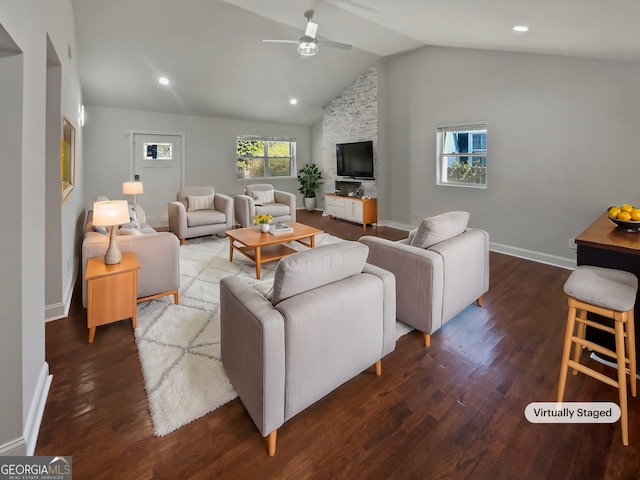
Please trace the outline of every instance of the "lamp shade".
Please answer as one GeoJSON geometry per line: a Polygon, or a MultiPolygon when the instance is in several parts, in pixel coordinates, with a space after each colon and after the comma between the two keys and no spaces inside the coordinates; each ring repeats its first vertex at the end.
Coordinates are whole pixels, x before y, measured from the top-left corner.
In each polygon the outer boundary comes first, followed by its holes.
{"type": "Polygon", "coordinates": [[[144,193],[143,190],[143,182],[139,181],[134,181],[130,182],[123,182],[123,188],[122,193],[125,194],[140,194],[144,193]]]}
{"type": "Polygon", "coordinates": [[[128,206],[128,202],[125,200],[114,200],[110,201],[105,201],[95,202],[93,206],[93,224],[96,226],[108,226],[121,225],[130,221],[128,206]]]}

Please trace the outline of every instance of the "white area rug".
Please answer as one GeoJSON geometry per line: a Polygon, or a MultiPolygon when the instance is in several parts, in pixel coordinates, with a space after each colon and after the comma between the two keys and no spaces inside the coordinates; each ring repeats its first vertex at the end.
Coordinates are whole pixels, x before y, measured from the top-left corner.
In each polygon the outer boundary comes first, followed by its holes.
{"type": "MultiPolygon", "coordinates": [[[[200,239],[190,240],[180,248],[181,285],[178,305],[174,305],[172,295],[138,305],[137,326],[135,333],[154,428],[156,436],[163,436],[205,415],[237,397],[223,369],[220,352],[219,299],[219,283],[221,278],[230,275],[241,275],[251,282],[255,282],[255,264],[239,253],[234,253],[234,261],[229,263],[228,238],[207,237],[200,239]]],[[[262,280],[271,279],[277,262],[262,264],[261,271],[262,280]]],[[[339,238],[326,234],[316,236],[316,246],[341,241],[339,238]]],[[[399,322],[396,329],[398,338],[412,330],[399,322]]],[[[307,248],[293,242],[291,246],[299,250],[307,248]]]]}

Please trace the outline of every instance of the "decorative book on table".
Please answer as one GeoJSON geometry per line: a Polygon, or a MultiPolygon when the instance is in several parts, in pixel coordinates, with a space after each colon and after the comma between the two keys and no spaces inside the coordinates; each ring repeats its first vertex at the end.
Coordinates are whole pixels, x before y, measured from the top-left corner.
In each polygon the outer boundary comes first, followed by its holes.
{"type": "Polygon", "coordinates": [[[293,228],[285,224],[272,224],[274,225],[270,225],[269,232],[272,234],[276,235],[281,234],[291,233],[293,232],[293,228]]]}

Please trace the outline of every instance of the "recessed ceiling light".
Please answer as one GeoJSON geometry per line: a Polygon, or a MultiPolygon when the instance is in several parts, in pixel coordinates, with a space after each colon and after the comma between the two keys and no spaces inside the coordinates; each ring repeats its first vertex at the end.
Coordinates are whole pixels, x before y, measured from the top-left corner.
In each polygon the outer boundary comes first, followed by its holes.
{"type": "Polygon", "coordinates": [[[292,105],[296,105],[298,102],[299,101],[295,98],[291,98],[289,102],[292,105]]]}
{"type": "Polygon", "coordinates": [[[527,32],[529,31],[529,27],[522,25],[517,25],[519,26],[514,26],[513,29],[514,31],[524,33],[522,32],[527,32]]]}
{"type": "Polygon", "coordinates": [[[170,82],[168,78],[163,76],[161,77],[159,77],[158,82],[162,85],[169,85],[170,82]]]}

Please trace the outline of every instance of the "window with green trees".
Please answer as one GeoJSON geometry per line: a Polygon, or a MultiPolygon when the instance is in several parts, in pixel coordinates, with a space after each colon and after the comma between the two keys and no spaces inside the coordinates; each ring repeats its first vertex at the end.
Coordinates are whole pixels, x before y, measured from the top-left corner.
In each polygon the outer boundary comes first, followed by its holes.
{"type": "Polygon", "coordinates": [[[487,129],[486,124],[479,122],[444,126],[437,126],[437,184],[479,188],[486,188],[487,182],[487,129]]]}
{"type": "Polygon", "coordinates": [[[254,179],[259,178],[282,177],[295,177],[295,170],[296,141],[294,138],[239,135],[237,139],[237,178],[241,179],[246,178],[254,179]]]}

